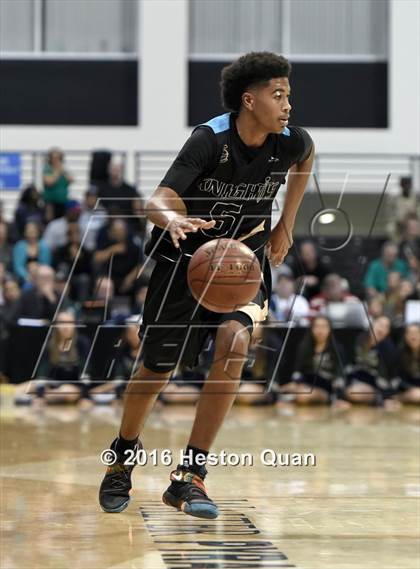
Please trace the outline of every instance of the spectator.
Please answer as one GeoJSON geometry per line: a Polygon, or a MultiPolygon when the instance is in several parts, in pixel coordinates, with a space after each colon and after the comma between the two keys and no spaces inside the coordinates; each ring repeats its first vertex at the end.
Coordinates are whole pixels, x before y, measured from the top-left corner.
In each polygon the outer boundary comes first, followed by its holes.
{"type": "Polygon", "coordinates": [[[291,382],[281,387],[281,391],[295,394],[295,402],[299,404],[313,404],[337,402],[342,406],[348,406],[344,400],[345,381],[344,372],[345,358],[343,348],[333,340],[331,323],[327,317],[317,315],[312,322],[310,330],[306,335],[297,352],[295,368],[291,382]]]}
{"type": "Polygon", "coordinates": [[[12,251],[11,247],[8,241],[8,227],[5,221],[0,221],[0,263],[2,263],[4,267],[4,270],[8,270],[10,266],[12,251]]]}
{"type": "Polygon", "coordinates": [[[44,212],[40,202],[40,195],[36,187],[32,184],[24,188],[24,189],[20,197],[18,206],[15,212],[15,227],[19,238],[23,238],[25,227],[28,222],[34,222],[40,227],[42,226],[44,218],[44,212]]]}
{"type": "Polygon", "coordinates": [[[379,317],[384,315],[384,307],[385,303],[384,296],[380,294],[370,297],[367,301],[367,310],[368,314],[371,319],[375,319],[379,317]]]}
{"type": "Polygon", "coordinates": [[[21,293],[19,287],[18,282],[12,278],[7,278],[0,281],[0,329],[0,374],[5,368],[7,348],[7,340],[10,326],[13,322],[14,312],[21,293]]]}
{"type": "Polygon", "coordinates": [[[6,274],[4,265],[0,260],[0,306],[4,303],[3,292],[3,286],[6,274]]]}
{"type": "Polygon", "coordinates": [[[91,252],[95,249],[97,241],[97,235],[100,228],[104,226],[106,222],[106,211],[101,207],[97,207],[98,192],[96,186],[91,186],[85,193],[83,205],[79,219],[79,223],[83,239],[84,247],[91,252]]]}
{"type": "Polygon", "coordinates": [[[43,177],[44,189],[43,198],[46,205],[46,217],[47,221],[58,218],[63,217],[65,213],[65,209],[69,196],[69,185],[73,182],[73,178],[64,168],[64,155],[62,151],[57,148],[53,148],[47,153],[46,162],[43,172],[43,177]]]}
{"type": "Polygon", "coordinates": [[[399,248],[400,257],[408,262],[414,256],[418,261],[420,258],[420,221],[415,213],[411,213],[406,216],[403,223],[402,232],[402,239],[399,248]]]}
{"type": "Polygon", "coordinates": [[[7,242],[10,244],[14,244],[19,238],[20,237],[16,234],[16,230],[13,224],[7,221],[5,215],[4,204],[2,200],[0,200],[0,223],[4,223],[6,225],[7,231],[7,242]]]}
{"type": "Polygon", "coordinates": [[[404,232],[404,227],[405,219],[410,215],[415,214],[419,215],[419,201],[416,195],[416,190],[413,191],[412,177],[400,177],[400,187],[401,191],[400,194],[394,197],[392,205],[392,218],[395,224],[395,230],[401,234],[404,232]]]}
{"type": "Polygon", "coordinates": [[[136,323],[127,323],[123,336],[123,340],[117,361],[115,371],[116,389],[117,397],[120,398],[124,392],[126,384],[134,373],[136,367],[139,363],[140,340],[138,335],[139,327],[136,323]]]}
{"type": "Polygon", "coordinates": [[[68,277],[71,272],[70,287],[70,298],[74,300],[83,302],[89,298],[92,267],[91,262],[91,254],[85,247],[81,247],[81,240],[80,227],[77,222],[73,222],[67,224],[67,234],[68,244],[58,248],[54,254],[53,265],[57,272],[62,273],[68,277]]]}
{"type": "Polygon", "coordinates": [[[144,204],[141,196],[134,186],[127,183],[123,177],[123,168],[122,163],[114,159],[108,165],[109,180],[99,186],[98,196],[101,200],[101,204],[106,208],[108,212],[122,217],[127,216],[133,216],[127,220],[133,230],[141,235],[145,234],[144,233],[146,221],[144,214],[144,204]]]}
{"type": "Polygon", "coordinates": [[[83,373],[89,351],[89,342],[84,336],[78,333],[74,314],[70,311],[62,311],[58,314],[45,350],[42,355],[36,374],[37,384],[36,396],[48,403],[76,403],[89,397],[89,376],[83,373]]]}
{"type": "Polygon", "coordinates": [[[69,223],[78,222],[81,212],[81,207],[79,202],[75,200],[70,200],[65,205],[65,215],[48,223],[44,233],[44,239],[52,251],[67,244],[68,240],[67,232],[69,223]]]}
{"type": "Polygon", "coordinates": [[[313,242],[306,240],[301,243],[299,247],[299,253],[298,258],[293,261],[291,265],[295,279],[299,279],[298,284],[299,290],[301,290],[302,280],[304,283],[304,288],[301,293],[308,299],[312,298],[315,295],[320,293],[320,289],[321,283],[324,278],[329,272],[328,268],[320,259],[315,246],[313,242]]]}
{"type": "Polygon", "coordinates": [[[386,292],[388,288],[388,276],[390,272],[399,272],[403,278],[409,277],[409,270],[406,262],[398,258],[398,248],[393,242],[386,242],[382,247],[382,253],[381,258],[372,261],[369,265],[364,279],[364,283],[369,297],[379,292],[382,293],[386,292]]]}
{"type": "Polygon", "coordinates": [[[271,298],[270,309],[272,318],[277,321],[284,322],[293,321],[297,323],[305,323],[305,319],[309,313],[309,305],[307,300],[303,296],[295,294],[295,284],[293,278],[284,274],[280,274],[277,279],[275,291],[271,298]]]}
{"type": "Polygon", "coordinates": [[[16,243],[13,249],[13,272],[23,283],[28,282],[30,274],[29,266],[34,263],[45,265],[51,265],[51,253],[47,244],[44,239],[40,239],[40,233],[39,226],[33,222],[29,222],[25,227],[24,234],[24,238],[16,243]]]}
{"type": "Polygon", "coordinates": [[[332,273],[325,277],[322,283],[321,293],[311,298],[310,305],[311,313],[325,313],[328,303],[333,302],[354,303],[358,303],[360,302],[359,298],[351,294],[347,291],[344,283],[345,281],[338,274],[332,273]]]}
{"type": "Polygon", "coordinates": [[[13,278],[6,278],[2,281],[1,288],[1,293],[0,312],[2,321],[7,324],[11,322],[11,317],[13,313],[14,308],[19,300],[21,293],[18,282],[13,278]]]}
{"type": "Polygon", "coordinates": [[[390,318],[392,325],[398,327],[404,325],[405,313],[405,308],[407,300],[411,299],[415,300],[417,297],[414,287],[411,281],[407,280],[401,280],[400,273],[389,273],[388,290],[385,296],[384,314],[390,318]]]}
{"type": "Polygon", "coordinates": [[[13,321],[16,322],[21,318],[25,318],[43,320],[48,322],[53,319],[58,303],[59,299],[55,289],[55,274],[53,269],[46,265],[39,265],[36,270],[33,288],[24,291],[13,309],[13,321]]]}
{"type": "Polygon", "coordinates": [[[420,324],[410,324],[405,330],[403,342],[398,351],[398,374],[400,381],[398,399],[405,403],[413,403],[420,404],[420,324]]]}
{"type": "MultiPolygon", "coordinates": [[[[273,389],[272,374],[266,374],[267,365],[260,366],[261,360],[259,357],[259,346],[264,337],[264,330],[262,326],[257,326],[252,333],[248,352],[245,364],[242,372],[241,381],[234,404],[241,404],[257,406],[274,404],[277,400],[277,390],[276,385],[273,389]]],[[[281,341],[276,329],[270,329],[270,339],[275,346],[265,346],[269,351],[270,354],[278,354],[279,348],[281,341]]],[[[213,340],[211,344],[212,350],[205,350],[204,355],[208,357],[214,350],[213,340]]],[[[202,374],[201,384],[197,385],[201,388],[205,380],[205,374],[202,374]]],[[[192,376],[197,378],[196,368],[192,376]]],[[[203,365],[205,363],[204,357],[202,358],[203,365]]]]}
{"type": "Polygon", "coordinates": [[[94,259],[100,273],[103,274],[110,274],[115,286],[116,295],[134,295],[134,285],[143,261],[143,256],[141,244],[129,236],[125,221],[121,219],[115,219],[110,225],[107,240],[101,248],[95,252],[94,259]]]}
{"type": "Polygon", "coordinates": [[[391,323],[388,317],[383,316],[374,320],[371,330],[363,333],[356,339],[355,356],[355,364],[350,369],[348,386],[346,390],[347,399],[354,403],[382,403],[393,395],[392,382],[395,378],[396,367],[396,349],[390,337],[391,323]]]}
{"type": "Polygon", "coordinates": [[[80,302],[73,298],[72,299],[70,294],[71,290],[71,285],[72,279],[65,272],[57,271],[55,275],[54,290],[56,295],[58,299],[58,308],[60,309],[71,310],[75,315],[78,320],[80,316],[80,302]]]}
{"type": "Polygon", "coordinates": [[[144,305],[148,289],[148,280],[141,277],[136,283],[135,287],[136,293],[135,291],[135,296],[133,309],[133,313],[137,315],[142,315],[143,313],[144,305]]]}
{"type": "Polygon", "coordinates": [[[420,222],[416,214],[408,214],[404,221],[402,235],[402,240],[399,247],[400,257],[407,262],[411,272],[411,279],[415,287],[420,281],[420,222]]]}
{"type": "Polygon", "coordinates": [[[114,283],[109,277],[101,276],[96,279],[93,289],[92,298],[83,303],[83,319],[86,324],[97,325],[104,323],[110,320],[114,313],[114,283]]]}

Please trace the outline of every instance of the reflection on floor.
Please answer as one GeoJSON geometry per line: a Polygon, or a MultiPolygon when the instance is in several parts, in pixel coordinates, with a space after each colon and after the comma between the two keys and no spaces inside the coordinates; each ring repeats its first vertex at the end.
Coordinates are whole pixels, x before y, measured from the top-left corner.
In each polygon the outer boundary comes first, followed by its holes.
{"type": "Polygon", "coordinates": [[[121,408],[98,407],[89,412],[80,412],[77,408],[49,407],[45,409],[15,408],[6,394],[1,409],[1,436],[2,532],[1,567],[5,569],[122,569],[270,567],[294,567],[305,569],[419,569],[419,509],[420,409],[412,407],[391,413],[372,408],[356,408],[338,413],[324,408],[296,409],[287,406],[264,408],[234,408],[213,450],[221,458],[222,452],[251,455],[253,466],[210,466],[207,484],[210,495],[220,505],[221,515],[217,521],[197,520],[171,510],[161,503],[161,493],[167,487],[170,467],[162,464],[161,450],[170,448],[174,466],[187,439],[194,412],[192,407],[165,407],[154,410],[142,439],[148,451],[148,465],[136,468],[134,475],[135,491],[131,505],[123,514],[102,514],[97,503],[98,485],[105,469],[98,458],[118,430],[121,408]],[[262,463],[261,451],[271,449],[264,457],[280,463],[304,461],[304,455],[315,455],[316,465],[269,466],[262,463]],[[158,448],[157,460],[149,453],[158,448]]]}

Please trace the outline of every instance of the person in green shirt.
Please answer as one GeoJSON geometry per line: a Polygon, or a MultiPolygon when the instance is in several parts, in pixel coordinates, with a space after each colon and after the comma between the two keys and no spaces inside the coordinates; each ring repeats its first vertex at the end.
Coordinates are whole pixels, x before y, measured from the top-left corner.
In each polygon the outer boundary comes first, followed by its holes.
{"type": "Polygon", "coordinates": [[[388,286],[388,276],[390,272],[399,272],[403,278],[407,278],[409,275],[409,268],[407,264],[404,260],[398,258],[398,246],[391,242],[385,242],[383,246],[382,246],[381,257],[372,261],[369,265],[364,280],[364,284],[366,288],[368,296],[373,296],[378,293],[386,293],[388,286]]]}
{"type": "Polygon", "coordinates": [[[55,147],[48,152],[45,166],[43,172],[43,177],[44,191],[43,196],[46,206],[46,214],[47,222],[63,216],[65,211],[65,207],[68,200],[69,186],[73,181],[72,177],[64,168],[64,153],[55,147]]]}

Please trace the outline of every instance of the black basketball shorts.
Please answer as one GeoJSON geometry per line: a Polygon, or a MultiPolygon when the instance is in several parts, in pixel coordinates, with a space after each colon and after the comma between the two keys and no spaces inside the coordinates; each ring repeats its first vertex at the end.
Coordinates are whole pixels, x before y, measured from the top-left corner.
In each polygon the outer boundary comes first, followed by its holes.
{"type": "Polygon", "coordinates": [[[158,261],[153,270],[149,283],[144,308],[143,317],[139,332],[139,336],[142,341],[142,354],[144,367],[155,372],[168,372],[174,370],[180,364],[191,368],[198,364],[198,357],[209,335],[214,334],[221,323],[230,320],[235,320],[243,324],[251,334],[256,326],[266,318],[268,313],[269,296],[271,292],[271,274],[268,262],[262,263],[265,267],[260,289],[254,299],[247,305],[234,312],[221,314],[207,310],[195,300],[190,291],[187,281],[187,263],[158,261]]]}

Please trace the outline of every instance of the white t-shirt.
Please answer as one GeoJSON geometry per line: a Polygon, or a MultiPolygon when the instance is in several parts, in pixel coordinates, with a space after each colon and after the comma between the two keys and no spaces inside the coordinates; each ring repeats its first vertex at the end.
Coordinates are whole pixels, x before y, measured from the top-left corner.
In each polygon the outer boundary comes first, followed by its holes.
{"type": "Polygon", "coordinates": [[[287,298],[280,298],[277,294],[273,294],[271,300],[271,313],[275,320],[282,322],[287,322],[291,320],[297,322],[308,317],[309,315],[309,303],[303,296],[294,294],[287,298]]]}

